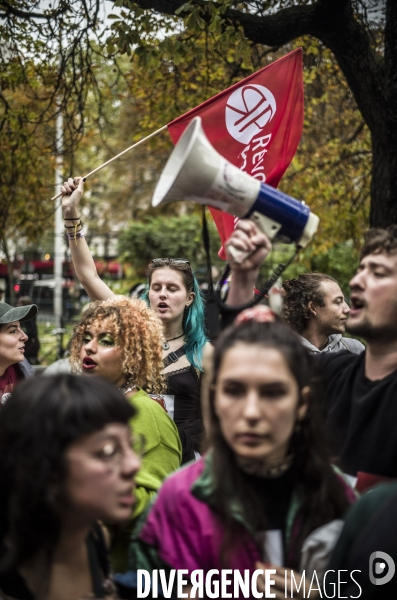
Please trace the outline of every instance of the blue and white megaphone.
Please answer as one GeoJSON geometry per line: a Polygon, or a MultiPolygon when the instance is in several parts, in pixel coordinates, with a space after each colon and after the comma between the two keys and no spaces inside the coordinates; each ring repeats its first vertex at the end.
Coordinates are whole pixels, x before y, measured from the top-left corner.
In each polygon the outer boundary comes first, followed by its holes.
{"type": "MultiPolygon", "coordinates": [[[[219,154],[209,142],[201,126],[201,117],[196,117],[188,125],[169,158],[155,189],[152,201],[154,207],[177,200],[187,200],[214,207],[238,217],[251,219],[272,239],[276,238],[285,243],[294,243],[299,247],[305,247],[311,240],[318,228],[319,218],[303,203],[277,190],[242,171],[219,154]]],[[[237,262],[242,262],[248,254],[229,248],[237,262]]]]}

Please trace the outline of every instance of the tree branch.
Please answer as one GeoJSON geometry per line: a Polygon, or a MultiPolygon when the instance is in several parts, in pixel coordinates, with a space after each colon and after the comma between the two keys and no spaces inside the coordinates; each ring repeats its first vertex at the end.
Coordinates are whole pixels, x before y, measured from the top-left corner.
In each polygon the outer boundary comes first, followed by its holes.
{"type": "MultiPolygon", "coordinates": [[[[370,40],[364,26],[354,15],[350,0],[318,0],[315,4],[308,5],[292,6],[278,11],[274,14],[265,16],[233,9],[228,9],[224,14],[225,19],[243,27],[246,36],[252,43],[273,46],[281,46],[301,36],[310,35],[316,37],[332,50],[340,67],[346,78],[361,112],[371,132],[384,128],[387,120],[384,103],[378,101],[384,96],[385,81],[384,64],[371,49],[370,40]]],[[[184,4],[184,0],[135,0],[141,8],[154,10],[167,15],[174,15],[177,9],[184,4]]],[[[397,11],[395,0],[388,0],[389,12],[397,11]]],[[[194,5],[205,8],[207,3],[201,0],[194,0],[194,5]]],[[[397,48],[397,36],[391,35],[395,47],[397,48]]],[[[397,82],[397,68],[392,72],[397,82]]]]}
{"type": "Polygon", "coordinates": [[[369,37],[363,24],[356,17],[353,12],[350,0],[319,0],[318,5],[322,7],[321,17],[316,24],[312,34],[317,37],[333,52],[353,94],[357,104],[371,132],[384,130],[387,122],[387,116],[386,103],[381,101],[385,92],[385,82],[384,61],[372,50],[369,37]]]}
{"type": "Polygon", "coordinates": [[[60,9],[48,11],[47,13],[38,13],[20,10],[10,3],[3,0],[0,3],[0,9],[5,11],[5,13],[0,13],[0,18],[5,18],[11,15],[27,20],[29,20],[33,18],[51,20],[66,12],[66,9],[60,9]]]}

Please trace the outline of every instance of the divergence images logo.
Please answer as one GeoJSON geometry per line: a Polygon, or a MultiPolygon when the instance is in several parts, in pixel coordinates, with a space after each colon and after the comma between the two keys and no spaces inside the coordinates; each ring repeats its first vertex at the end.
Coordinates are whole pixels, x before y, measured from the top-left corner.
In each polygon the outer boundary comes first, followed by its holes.
{"type": "Polygon", "coordinates": [[[268,88],[260,85],[249,84],[237,89],[232,93],[227,102],[225,115],[226,121],[226,126],[229,133],[234,139],[243,144],[248,145],[254,136],[260,132],[264,127],[273,117],[276,111],[276,102],[274,96],[268,88]]]}
{"type": "Polygon", "coordinates": [[[369,560],[369,577],[372,584],[377,585],[383,585],[389,582],[393,577],[395,573],[395,564],[393,559],[387,553],[380,551],[376,551],[371,554],[369,560]]]}

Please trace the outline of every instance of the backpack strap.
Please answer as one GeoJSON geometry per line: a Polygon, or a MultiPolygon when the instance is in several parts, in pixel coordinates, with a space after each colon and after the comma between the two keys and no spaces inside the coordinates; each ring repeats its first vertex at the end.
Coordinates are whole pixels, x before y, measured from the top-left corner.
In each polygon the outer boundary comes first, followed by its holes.
{"type": "Polygon", "coordinates": [[[169,365],[178,361],[180,357],[186,354],[186,344],[182,346],[179,349],[174,352],[170,352],[163,360],[164,368],[168,367],[169,365]]]}
{"type": "Polygon", "coordinates": [[[350,352],[352,352],[351,348],[348,345],[344,338],[342,337],[340,341],[345,348],[350,352]]]}

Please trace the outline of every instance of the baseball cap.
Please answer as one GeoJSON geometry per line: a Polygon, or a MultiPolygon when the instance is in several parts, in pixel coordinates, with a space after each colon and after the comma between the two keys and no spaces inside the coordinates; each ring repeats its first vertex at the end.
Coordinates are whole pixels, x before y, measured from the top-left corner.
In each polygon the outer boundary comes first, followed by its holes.
{"type": "Polygon", "coordinates": [[[33,318],[37,315],[38,310],[37,306],[33,304],[25,306],[17,307],[13,307],[5,302],[0,302],[0,325],[10,323],[17,321],[21,322],[29,320],[33,318]]]}

